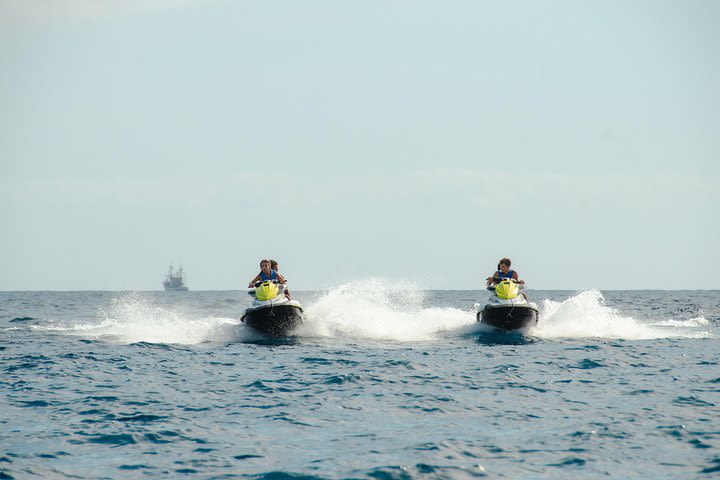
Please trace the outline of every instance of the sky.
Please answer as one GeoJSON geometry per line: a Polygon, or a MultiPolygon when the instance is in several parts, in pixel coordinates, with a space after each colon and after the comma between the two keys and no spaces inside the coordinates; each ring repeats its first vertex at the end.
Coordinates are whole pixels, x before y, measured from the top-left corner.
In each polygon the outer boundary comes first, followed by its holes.
{"type": "Polygon", "coordinates": [[[376,277],[428,289],[480,289],[501,257],[509,256],[521,277],[534,289],[720,289],[720,192],[720,3],[711,0],[671,1],[394,1],[78,0],[0,0],[0,290],[158,290],[169,265],[183,265],[190,290],[243,290],[264,257],[277,259],[293,290],[315,290],[376,277]]]}

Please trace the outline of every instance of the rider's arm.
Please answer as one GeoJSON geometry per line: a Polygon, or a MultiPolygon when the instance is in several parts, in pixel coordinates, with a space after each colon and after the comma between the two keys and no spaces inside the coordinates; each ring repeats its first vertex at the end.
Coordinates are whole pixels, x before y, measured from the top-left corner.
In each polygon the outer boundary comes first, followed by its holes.
{"type": "Polygon", "coordinates": [[[254,279],[249,282],[248,288],[252,288],[256,282],[260,280],[260,274],[258,274],[254,279]]]}
{"type": "Polygon", "coordinates": [[[276,272],[276,276],[279,282],[279,283],[284,284],[286,283],[286,281],[284,277],[278,272],[276,272]]]}

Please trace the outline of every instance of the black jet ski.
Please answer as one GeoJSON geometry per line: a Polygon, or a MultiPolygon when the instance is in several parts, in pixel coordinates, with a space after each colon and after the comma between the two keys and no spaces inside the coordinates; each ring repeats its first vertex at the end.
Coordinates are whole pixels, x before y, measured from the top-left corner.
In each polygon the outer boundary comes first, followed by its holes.
{"type": "Polygon", "coordinates": [[[504,331],[520,330],[533,327],[538,324],[538,308],[536,304],[528,301],[526,293],[522,292],[524,285],[512,280],[502,280],[496,285],[487,286],[493,293],[485,306],[475,303],[477,321],[504,331]]]}
{"type": "Polygon", "coordinates": [[[246,309],[241,321],[260,333],[270,336],[286,336],[304,322],[304,310],[298,301],[288,299],[285,294],[285,286],[271,280],[256,284],[255,288],[249,289],[248,293],[254,297],[251,306],[246,309]]]}

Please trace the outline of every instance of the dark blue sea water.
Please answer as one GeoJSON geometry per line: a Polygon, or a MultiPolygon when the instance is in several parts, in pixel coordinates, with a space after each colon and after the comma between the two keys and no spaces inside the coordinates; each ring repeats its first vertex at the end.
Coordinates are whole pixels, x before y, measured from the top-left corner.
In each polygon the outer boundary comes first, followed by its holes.
{"type": "Polygon", "coordinates": [[[529,291],[542,310],[538,328],[524,334],[499,333],[478,327],[471,306],[488,298],[485,291],[422,291],[410,288],[389,292],[383,281],[367,281],[325,292],[294,292],[307,309],[308,321],[293,337],[271,340],[250,332],[238,321],[249,299],[244,292],[0,292],[0,478],[132,479],[137,478],[503,478],[719,478],[720,470],[720,291],[529,291]]]}

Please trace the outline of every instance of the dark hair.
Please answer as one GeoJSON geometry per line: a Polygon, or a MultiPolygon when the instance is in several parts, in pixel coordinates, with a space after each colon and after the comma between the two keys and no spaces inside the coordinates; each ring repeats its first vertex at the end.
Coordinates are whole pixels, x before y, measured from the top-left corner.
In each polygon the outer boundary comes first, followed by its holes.
{"type": "Polygon", "coordinates": [[[266,259],[262,259],[260,262],[260,266],[261,265],[266,262],[269,263],[272,261],[266,259]]]}
{"type": "Polygon", "coordinates": [[[278,262],[272,259],[270,260],[269,260],[271,265],[271,269],[273,270],[277,270],[278,264],[278,262]]]}
{"type": "Polygon", "coordinates": [[[508,267],[512,266],[511,265],[511,261],[510,259],[505,257],[500,260],[498,265],[498,269],[500,269],[500,265],[505,265],[508,267]]]}

